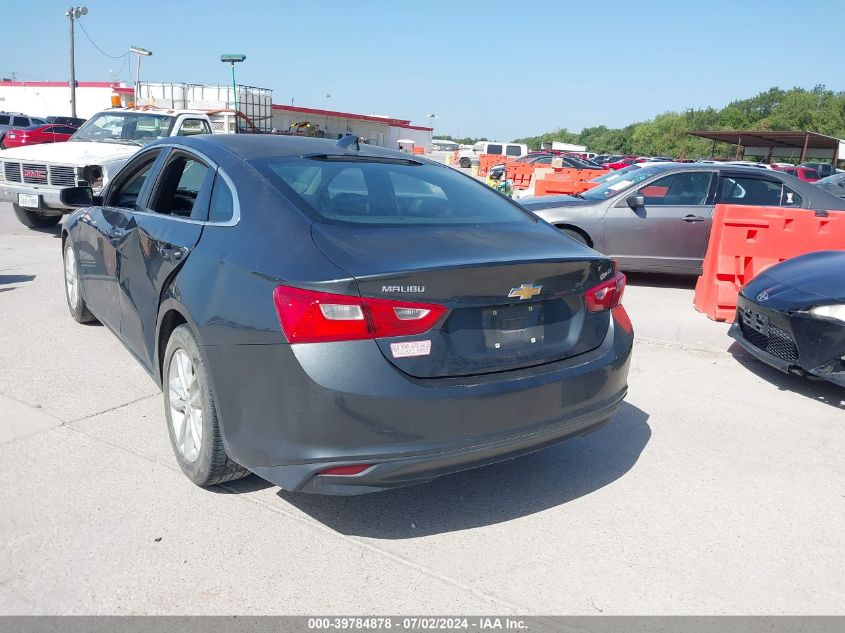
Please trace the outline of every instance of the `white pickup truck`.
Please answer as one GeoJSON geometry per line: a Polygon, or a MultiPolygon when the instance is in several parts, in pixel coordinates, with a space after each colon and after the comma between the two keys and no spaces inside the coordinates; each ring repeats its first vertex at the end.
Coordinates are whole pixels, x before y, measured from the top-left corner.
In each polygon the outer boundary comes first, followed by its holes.
{"type": "Polygon", "coordinates": [[[16,148],[0,151],[0,201],[11,202],[19,222],[31,228],[43,228],[53,226],[59,222],[63,214],[72,212],[60,201],[60,193],[63,188],[89,185],[98,193],[123,164],[144,145],[162,137],[212,133],[212,122],[206,112],[188,110],[138,109],[114,108],[94,114],[66,143],[55,143],[16,148]]]}

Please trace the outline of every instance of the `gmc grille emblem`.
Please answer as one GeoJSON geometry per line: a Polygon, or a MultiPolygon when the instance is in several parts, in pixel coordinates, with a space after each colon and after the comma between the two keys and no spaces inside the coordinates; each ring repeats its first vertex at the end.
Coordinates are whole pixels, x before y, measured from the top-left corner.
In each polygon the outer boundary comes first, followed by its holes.
{"type": "Polygon", "coordinates": [[[45,170],[25,169],[23,172],[23,176],[27,178],[35,178],[42,179],[47,177],[47,173],[45,170]]]}

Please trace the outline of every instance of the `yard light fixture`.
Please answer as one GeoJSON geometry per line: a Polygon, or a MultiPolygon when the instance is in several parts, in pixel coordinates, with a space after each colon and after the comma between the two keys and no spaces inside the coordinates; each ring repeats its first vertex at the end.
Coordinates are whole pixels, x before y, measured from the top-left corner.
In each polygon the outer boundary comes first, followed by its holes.
{"type": "MultiPolygon", "coordinates": [[[[141,58],[151,56],[152,52],[147,49],[135,46],[130,46],[129,52],[138,55],[135,82],[134,100],[135,102],[136,106],[140,98],[140,72],[141,58]]],[[[130,67],[130,80],[131,78],[131,65],[130,67]]]]}
{"type": "Polygon", "coordinates": [[[75,66],[75,43],[74,22],[88,13],[87,7],[81,6],[74,7],[72,6],[65,12],[70,21],[70,84],[69,82],[71,101],[71,117],[77,117],[76,106],[76,89],[75,66]]]}
{"type": "Polygon", "coordinates": [[[237,113],[238,108],[237,97],[237,90],[235,78],[235,63],[240,63],[245,61],[246,57],[244,54],[222,54],[220,57],[220,61],[226,63],[230,63],[232,75],[233,97],[234,109],[237,113]]]}

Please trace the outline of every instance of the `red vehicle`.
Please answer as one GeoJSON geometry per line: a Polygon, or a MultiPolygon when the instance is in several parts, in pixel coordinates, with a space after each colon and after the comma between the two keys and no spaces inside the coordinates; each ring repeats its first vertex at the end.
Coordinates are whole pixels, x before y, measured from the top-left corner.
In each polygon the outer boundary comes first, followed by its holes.
{"type": "Polygon", "coordinates": [[[630,157],[626,157],[614,162],[605,163],[601,166],[604,168],[614,170],[622,169],[638,162],[642,162],[635,158],[630,157]]]}
{"type": "Polygon", "coordinates": [[[0,148],[4,149],[32,145],[48,143],[66,142],[78,129],[69,125],[51,124],[46,125],[35,125],[24,128],[12,129],[7,132],[0,143],[0,148]]]}
{"type": "Polygon", "coordinates": [[[817,182],[820,178],[819,173],[814,169],[810,168],[789,166],[780,170],[791,175],[795,176],[800,180],[807,182],[817,182]]]}

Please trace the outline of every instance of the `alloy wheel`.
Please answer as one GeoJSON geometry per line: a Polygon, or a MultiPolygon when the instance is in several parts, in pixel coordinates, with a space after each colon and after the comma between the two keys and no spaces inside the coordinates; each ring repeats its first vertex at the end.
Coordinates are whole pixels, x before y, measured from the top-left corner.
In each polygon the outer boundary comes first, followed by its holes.
{"type": "Polygon", "coordinates": [[[179,348],[173,354],[170,361],[168,375],[168,395],[171,421],[176,445],[181,455],[187,462],[192,463],[198,459],[202,441],[203,427],[203,410],[198,376],[191,358],[185,350],[179,348]]]}

